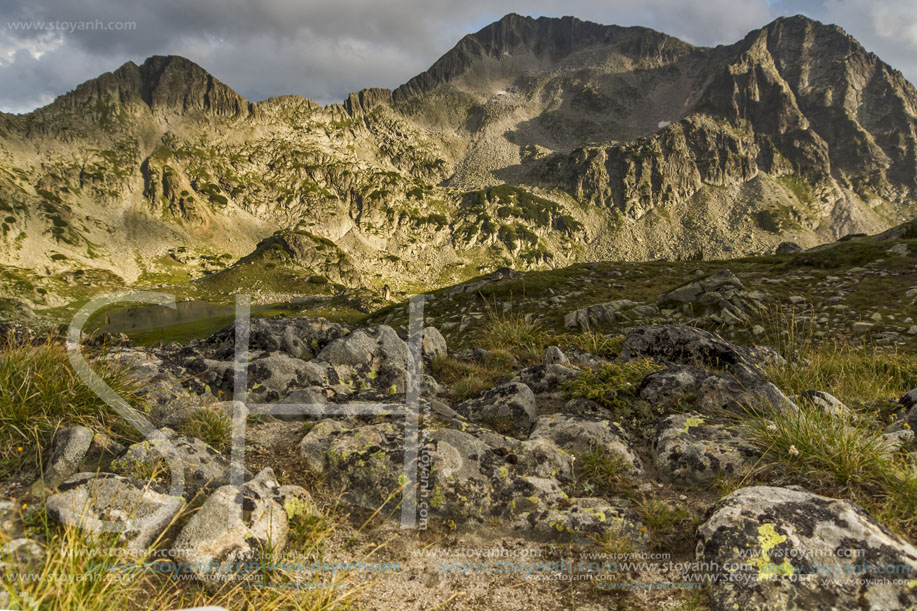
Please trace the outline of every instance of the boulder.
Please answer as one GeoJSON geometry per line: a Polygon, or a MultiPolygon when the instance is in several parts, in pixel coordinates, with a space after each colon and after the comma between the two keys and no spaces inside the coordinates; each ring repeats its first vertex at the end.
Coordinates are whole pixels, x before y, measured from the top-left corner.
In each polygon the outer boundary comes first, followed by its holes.
{"type": "Polygon", "coordinates": [[[469,400],[455,406],[455,411],[472,421],[491,427],[497,432],[509,435],[527,436],[537,416],[537,411],[534,394],[526,384],[519,382],[510,382],[490,389],[469,400]]]}
{"type": "Polygon", "coordinates": [[[422,355],[425,361],[429,362],[438,357],[445,357],[448,353],[448,348],[446,340],[438,329],[432,326],[423,328],[422,337],[422,355]]]}
{"type": "Polygon", "coordinates": [[[185,564],[196,578],[206,582],[217,583],[250,579],[259,579],[262,572],[257,564],[265,558],[265,551],[281,552],[286,544],[289,530],[287,513],[281,505],[271,498],[262,498],[250,489],[226,485],[215,490],[179,533],[174,545],[177,560],[185,564]]]}
{"type": "Polygon", "coordinates": [[[313,386],[332,385],[338,383],[338,377],[334,369],[326,363],[315,361],[306,362],[281,352],[275,352],[254,359],[250,362],[248,370],[248,383],[252,396],[261,402],[275,402],[295,390],[313,386]]]}
{"type": "Polygon", "coordinates": [[[172,473],[172,465],[180,465],[182,469],[183,487],[183,497],[190,499],[203,489],[213,489],[229,482],[230,464],[228,459],[199,439],[178,434],[171,429],[165,428],[159,430],[163,437],[142,441],[130,446],[125,454],[112,462],[111,467],[116,473],[133,476],[144,484],[150,483],[157,489],[163,492],[173,484],[173,478],[178,474],[172,473]]]}
{"type": "Polygon", "coordinates": [[[550,346],[546,351],[543,364],[547,366],[557,364],[564,365],[570,363],[569,359],[559,347],[555,346],[550,346]]]}
{"type": "Polygon", "coordinates": [[[651,373],[644,378],[638,392],[639,397],[654,406],[665,410],[678,407],[696,401],[702,382],[713,374],[705,370],[697,367],[686,365],[677,365],[667,369],[651,373]]]}
{"type": "Polygon", "coordinates": [[[385,390],[391,389],[397,392],[403,392],[405,387],[408,363],[408,346],[391,327],[382,325],[358,329],[347,336],[331,341],[314,359],[329,363],[342,381],[358,386],[362,384],[385,390]]]}
{"type": "Polygon", "coordinates": [[[733,325],[745,321],[751,313],[761,310],[765,295],[759,292],[746,290],[740,280],[729,270],[723,270],[712,275],[676,288],[661,295],[658,300],[660,305],[669,307],[681,305],[686,314],[707,315],[707,322],[733,325]]]}
{"type": "Polygon", "coordinates": [[[733,476],[742,475],[751,468],[760,455],[760,451],[742,438],[741,434],[734,428],[722,424],[708,423],[702,415],[694,412],[668,416],[659,422],[653,446],[654,459],[657,469],[664,478],[677,483],[708,484],[720,476],[733,476]]]}
{"type": "Polygon", "coordinates": [[[761,415],[777,411],[794,411],[799,408],[790,399],[772,383],[762,378],[757,370],[745,365],[736,365],[728,372],[707,377],[700,385],[695,406],[702,413],[713,413],[719,410],[728,410],[740,415],[756,414],[761,415]]]}
{"type": "Polygon", "coordinates": [[[639,305],[638,303],[627,299],[623,299],[610,302],[587,306],[565,314],[564,323],[565,328],[571,330],[578,328],[589,329],[598,326],[608,326],[623,318],[620,314],[623,310],[639,305]]]}
{"type": "Polygon", "coordinates": [[[803,252],[803,248],[795,242],[786,241],[780,243],[775,250],[775,254],[780,255],[789,254],[793,254],[803,252]]]}
{"type": "MultiPolygon", "coordinates": [[[[282,352],[300,360],[310,360],[330,342],[349,333],[348,327],[316,317],[283,317],[281,318],[254,318],[250,320],[249,342],[248,347],[249,351],[282,352]]],[[[196,351],[213,360],[231,361],[234,357],[236,328],[234,324],[205,339],[189,343],[183,350],[186,355],[196,351]]]]}
{"type": "Polygon", "coordinates": [[[79,470],[80,465],[90,449],[93,439],[93,432],[88,428],[81,426],[75,426],[61,429],[54,434],[51,451],[43,473],[43,486],[50,488],[55,488],[67,478],[79,470]]]}
{"type": "Polygon", "coordinates": [[[716,610],[751,609],[902,609],[917,606],[917,590],[909,586],[917,572],[917,549],[885,528],[863,509],[850,501],[834,499],[795,489],[758,486],[738,490],[715,505],[698,531],[697,561],[717,564],[721,573],[712,588],[712,603],[716,610]]]}
{"type": "Polygon", "coordinates": [[[562,413],[539,417],[529,439],[545,438],[553,442],[557,447],[578,458],[582,458],[593,451],[600,451],[604,454],[616,456],[622,460],[631,474],[641,473],[641,462],[627,442],[623,430],[617,425],[609,420],[595,418],[571,416],[562,413]]]}
{"type": "Polygon", "coordinates": [[[755,361],[749,350],[731,343],[711,332],[693,327],[678,325],[653,325],[638,327],[630,332],[626,337],[621,350],[620,359],[626,361],[644,357],[660,363],[680,364],[711,368],[728,368],[737,364],[755,365],[755,361]]]}
{"type": "Polygon", "coordinates": [[[159,493],[151,489],[138,487],[127,478],[111,473],[78,473],[68,478],[58,486],[58,492],[47,497],[46,504],[48,514],[62,523],[83,528],[91,533],[118,533],[118,539],[130,552],[141,553],[166,528],[184,504],[184,498],[159,493]]]}

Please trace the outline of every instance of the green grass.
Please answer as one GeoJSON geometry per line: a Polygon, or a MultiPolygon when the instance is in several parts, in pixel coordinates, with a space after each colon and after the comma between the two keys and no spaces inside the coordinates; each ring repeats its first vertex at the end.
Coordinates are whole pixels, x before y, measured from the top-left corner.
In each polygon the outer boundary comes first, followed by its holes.
{"type": "Polygon", "coordinates": [[[646,376],[663,368],[647,358],[624,363],[610,363],[599,368],[585,369],[576,379],[563,382],[560,387],[570,398],[579,397],[589,399],[618,413],[622,412],[626,413],[631,408],[640,384],[646,376]]]}
{"type": "Polygon", "coordinates": [[[517,312],[497,312],[493,307],[489,307],[484,324],[477,329],[474,338],[476,344],[488,350],[499,350],[509,352],[525,364],[532,364],[541,362],[546,346],[551,345],[550,338],[540,325],[527,319],[524,314],[517,312]]]}
{"type": "MultiPolygon", "coordinates": [[[[0,460],[4,461],[4,471],[15,470],[29,463],[38,466],[39,448],[47,448],[54,433],[59,428],[80,424],[99,432],[111,433],[116,437],[131,441],[139,440],[140,435],[122,420],[91,390],[78,377],[70,365],[64,346],[50,343],[41,346],[11,345],[0,351],[0,460]]],[[[97,362],[93,368],[119,395],[136,406],[138,402],[139,388],[127,376],[126,371],[97,362]]]]}
{"type": "Polygon", "coordinates": [[[748,438],[764,451],[763,463],[766,467],[789,475],[810,489],[831,496],[853,499],[867,508],[882,522],[913,539],[917,536],[917,517],[912,509],[917,505],[917,473],[903,455],[891,453],[881,439],[882,429],[869,417],[855,412],[846,416],[826,413],[820,407],[803,405],[798,412],[779,412],[767,418],[752,418],[746,424],[748,438]]]}
{"type": "Polygon", "coordinates": [[[780,388],[793,394],[809,390],[820,390],[829,392],[850,405],[871,404],[896,399],[913,388],[917,387],[917,354],[898,354],[894,351],[870,345],[858,346],[828,344],[801,350],[797,361],[788,361],[785,365],[773,366],[768,369],[769,376],[780,388]]]}
{"type": "Polygon", "coordinates": [[[576,488],[583,493],[577,496],[604,496],[618,493],[630,486],[631,483],[627,475],[629,465],[624,459],[616,454],[610,454],[598,448],[591,448],[589,452],[582,456],[578,456],[574,464],[576,479],[576,488]]]}
{"type": "Polygon", "coordinates": [[[682,505],[676,506],[665,500],[653,497],[648,497],[641,500],[636,506],[636,510],[646,527],[651,549],[673,553],[678,553],[693,550],[697,526],[703,521],[702,516],[692,509],[682,505]]]}

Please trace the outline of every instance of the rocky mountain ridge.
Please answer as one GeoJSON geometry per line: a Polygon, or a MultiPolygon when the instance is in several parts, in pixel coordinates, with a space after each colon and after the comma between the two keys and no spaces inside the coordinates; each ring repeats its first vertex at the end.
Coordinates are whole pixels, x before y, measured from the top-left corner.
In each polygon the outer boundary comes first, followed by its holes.
{"type": "Polygon", "coordinates": [[[376,293],[389,284],[396,292],[453,283],[502,266],[532,269],[600,259],[711,258],[765,252],[787,239],[809,247],[855,232],[877,233],[914,216],[913,194],[917,184],[917,92],[903,77],[838,28],[800,17],[782,18],[728,47],[698,48],[650,29],[599,25],[570,18],[556,19],[509,16],[463,39],[428,70],[395,90],[367,89],[350,95],[344,103],[324,107],[294,95],[250,103],[194,63],[179,57],[153,57],[139,66],[129,62],[28,115],[0,115],[0,205],[3,248],[1,284],[30,308],[59,306],[76,297],[61,288],[68,273],[109,274],[139,285],[183,283],[261,256],[257,244],[276,232],[331,241],[325,262],[289,256],[263,263],[327,281],[327,270],[344,256],[354,270],[332,281],[376,293]],[[169,254],[178,248],[208,265],[180,264],[169,254]]]}

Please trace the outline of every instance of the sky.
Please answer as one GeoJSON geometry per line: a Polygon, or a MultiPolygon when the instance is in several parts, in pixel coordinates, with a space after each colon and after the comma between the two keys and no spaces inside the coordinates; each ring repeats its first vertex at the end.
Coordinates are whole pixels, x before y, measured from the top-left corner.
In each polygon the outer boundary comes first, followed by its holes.
{"type": "Polygon", "coordinates": [[[138,64],[151,55],[177,54],[192,59],[252,102],[282,94],[298,94],[326,104],[343,100],[349,92],[368,87],[396,87],[426,69],[460,39],[511,12],[537,17],[571,15],[598,23],[648,26],[698,45],[730,44],[781,15],[803,14],[827,23],[838,24],[912,81],[917,83],[917,0],[705,0],[697,3],[684,0],[462,0],[339,0],[318,2],[311,0],[1,0],[0,5],[0,112],[26,112],[48,103],[79,84],[132,60],[138,64]]]}

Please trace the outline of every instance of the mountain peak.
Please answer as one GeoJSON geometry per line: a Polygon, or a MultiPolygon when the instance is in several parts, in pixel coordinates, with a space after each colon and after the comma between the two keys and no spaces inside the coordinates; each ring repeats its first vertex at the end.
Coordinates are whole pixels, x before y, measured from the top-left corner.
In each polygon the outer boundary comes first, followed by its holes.
{"type": "Polygon", "coordinates": [[[658,56],[665,46],[664,54],[680,54],[692,49],[691,45],[675,38],[644,27],[625,27],[614,25],[603,25],[569,16],[557,18],[549,17],[534,18],[511,13],[473,34],[466,35],[428,70],[395,90],[394,97],[398,101],[430,90],[441,84],[457,79],[478,63],[489,60],[501,60],[505,57],[526,54],[540,62],[558,63],[572,55],[589,48],[606,47],[635,58],[658,56]]]}
{"type": "Polygon", "coordinates": [[[89,109],[119,105],[143,105],[154,113],[170,113],[209,112],[223,116],[247,116],[250,111],[250,104],[245,99],[193,61],[180,56],[151,56],[139,66],[130,60],[117,69],[81,84],[72,91],[60,97],[47,107],[39,109],[38,113],[65,111],[84,113],[89,109]]]}

